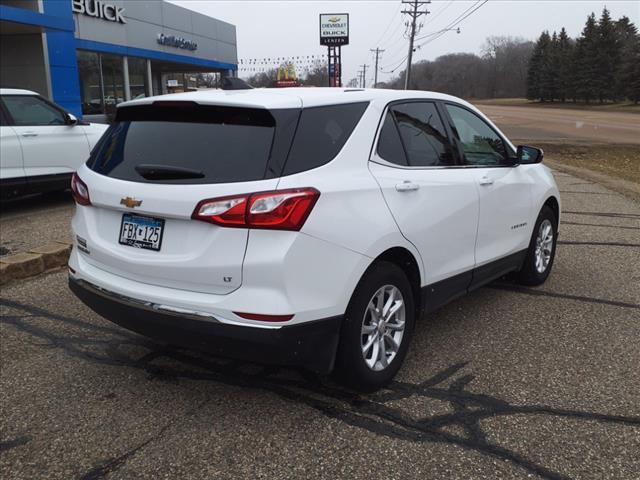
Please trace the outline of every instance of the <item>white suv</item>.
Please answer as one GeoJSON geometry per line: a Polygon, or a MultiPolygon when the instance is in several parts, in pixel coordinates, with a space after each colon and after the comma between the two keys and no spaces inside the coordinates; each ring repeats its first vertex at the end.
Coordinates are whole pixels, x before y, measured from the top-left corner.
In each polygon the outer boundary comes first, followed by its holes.
{"type": "Polygon", "coordinates": [[[69,262],[71,287],[78,297],[102,316],[129,329],[171,343],[191,346],[226,356],[261,362],[302,366],[324,374],[333,370],[350,386],[374,390],[391,380],[405,357],[416,319],[457,297],[509,272],[526,285],[544,283],[553,265],[560,209],[558,189],[539,149],[513,146],[483,114],[462,99],[431,92],[321,89],[297,89],[194,92],[133,101],[119,105],[115,121],[71,182],[78,207],[73,222],[75,245],[69,262]]]}
{"type": "Polygon", "coordinates": [[[0,91],[0,194],[3,199],[24,194],[68,189],[72,173],[86,161],[92,148],[107,129],[107,125],[84,123],[60,107],[31,91],[18,89],[2,89],[0,91]]]}

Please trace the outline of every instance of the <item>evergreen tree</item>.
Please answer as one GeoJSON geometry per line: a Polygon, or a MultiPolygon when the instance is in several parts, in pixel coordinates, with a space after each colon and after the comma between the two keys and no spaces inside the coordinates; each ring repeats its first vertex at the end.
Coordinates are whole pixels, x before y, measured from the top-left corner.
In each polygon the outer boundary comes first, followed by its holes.
{"type": "Polygon", "coordinates": [[[539,70],[542,59],[542,51],[540,43],[540,39],[539,38],[535,45],[528,63],[527,80],[527,86],[526,97],[530,100],[536,100],[540,98],[540,91],[539,70]]]}
{"type": "Polygon", "coordinates": [[[616,93],[619,98],[626,97],[636,103],[640,102],[640,38],[636,26],[630,21],[628,17],[624,16],[616,22],[617,33],[621,46],[621,55],[619,65],[616,71],[616,93]]]}
{"type": "Polygon", "coordinates": [[[529,64],[527,79],[527,97],[534,100],[539,99],[543,102],[551,98],[549,96],[553,87],[551,84],[553,82],[551,68],[551,45],[552,41],[548,32],[544,31],[539,38],[535,45],[529,64]]]}
{"type": "Polygon", "coordinates": [[[628,43],[624,51],[624,61],[621,68],[619,76],[619,82],[622,86],[624,95],[636,104],[640,103],[640,37],[636,35],[634,39],[628,43]]]}
{"type": "Polygon", "coordinates": [[[595,14],[592,13],[587,19],[585,26],[580,37],[577,41],[574,53],[574,73],[572,82],[576,97],[581,99],[588,103],[597,96],[599,85],[597,79],[598,36],[599,36],[595,14]]]}
{"type": "Polygon", "coordinates": [[[608,10],[604,7],[603,11],[597,27],[596,55],[595,60],[595,84],[597,97],[601,103],[605,100],[615,100],[616,73],[620,60],[621,43],[616,25],[612,20],[608,10]]]}
{"type": "Polygon", "coordinates": [[[546,60],[543,64],[542,81],[542,90],[545,96],[552,102],[559,97],[558,90],[559,56],[559,39],[557,33],[554,31],[549,43],[546,60]]]}
{"type": "Polygon", "coordinates": [[[573,53],[573,42],[569,37],[564,27],[560,31],[557,42],[557,50],[556,54],[557,62],[557,94],[559,99],[564,103],[568,97],[573,97],[572,93],[571,84],[573,53]]]}

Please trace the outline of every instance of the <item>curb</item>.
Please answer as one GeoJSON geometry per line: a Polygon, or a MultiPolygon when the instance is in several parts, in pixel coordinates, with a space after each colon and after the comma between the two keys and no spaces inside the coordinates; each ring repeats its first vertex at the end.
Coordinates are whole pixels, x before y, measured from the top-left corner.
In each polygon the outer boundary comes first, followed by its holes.
{"type": "Polygon", "coordinates": [[[67,242],[54,242],[43,246],[31,249],[29,252],[21,253],[3,257],[0,257],[0,285],[5,285],[11,281],[35,276],[50,270],[66,266],[72,248],[72,244],[67,242]]]}

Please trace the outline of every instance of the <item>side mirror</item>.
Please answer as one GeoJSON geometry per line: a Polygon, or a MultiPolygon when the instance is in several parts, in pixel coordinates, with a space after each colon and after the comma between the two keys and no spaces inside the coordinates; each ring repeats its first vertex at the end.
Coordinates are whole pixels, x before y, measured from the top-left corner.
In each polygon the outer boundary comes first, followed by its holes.
{"type": "Polygon", "coordinates": [[[518,163],[523,164],[532,164],[541,163],[543,160],[544,154],[543,150],[535,147],[521,145],[517,147],[517,157],[518,163]]]}
{"type": "Polygon", "coordinates": [[[78,119],[73,114],[69,113],[66,114],[67,125],[73,126],[78,124],[78,119]]]}

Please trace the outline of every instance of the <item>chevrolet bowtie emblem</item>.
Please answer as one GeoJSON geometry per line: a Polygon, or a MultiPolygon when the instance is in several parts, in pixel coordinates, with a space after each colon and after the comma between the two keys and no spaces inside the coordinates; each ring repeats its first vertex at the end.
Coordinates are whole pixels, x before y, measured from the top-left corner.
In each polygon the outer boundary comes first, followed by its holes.
{"type": "Polygon", "coordinates": [[[128,208],[132,208],[140,206],[142,204],[142,200],[138,200],[132,197],[125,197],[121,199],[120,204],[124,205],[128,208]]]}

